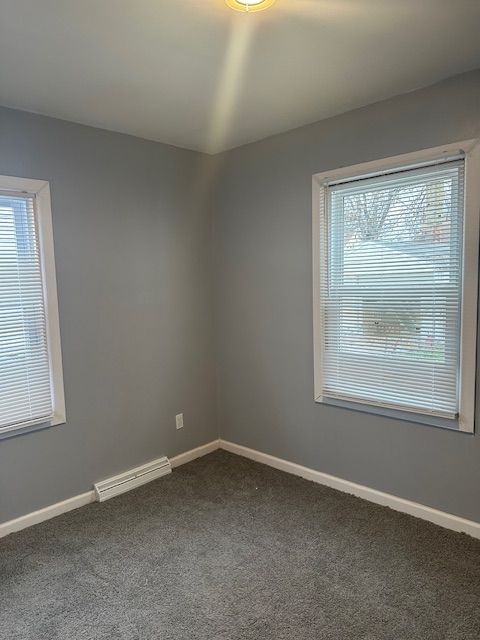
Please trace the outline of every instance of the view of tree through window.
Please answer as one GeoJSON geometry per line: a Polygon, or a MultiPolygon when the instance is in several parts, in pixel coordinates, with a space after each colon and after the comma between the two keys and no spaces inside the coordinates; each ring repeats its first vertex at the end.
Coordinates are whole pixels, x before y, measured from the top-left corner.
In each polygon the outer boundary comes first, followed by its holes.
{"type": "Polygon", "coordinates": [[[446,172],[425,176],[420,173],[413,176],[380,179],[372,183],[368,180],[350,184],[334,193],[331,207],[334,232],[331,237],[330,286],[332,293],[336,290],[343,295],[343,305],[335,311],[341,315],[339,337],[342,351],[361,351],[399,358],[441,362],[447,357],[447,328],[449,307],[446,303],[444,287],[457,286],[451,267],[452,254],[456,260],[457,251],[451,252],[452,244],[458,242],[458,219],[452,217],[452,201],[458,198],[458,181],[455,173],[446,172]]]}

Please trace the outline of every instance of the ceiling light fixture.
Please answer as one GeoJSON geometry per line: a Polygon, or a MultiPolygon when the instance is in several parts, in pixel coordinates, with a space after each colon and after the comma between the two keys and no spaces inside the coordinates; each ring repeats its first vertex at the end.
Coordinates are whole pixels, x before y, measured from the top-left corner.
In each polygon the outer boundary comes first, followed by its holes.
{"type": "Polygon", "coordinates": [[[238,11],[245,12],[250,12],[259,11],[267,8],[271,6],[276,0],[225,0],[227,5],[231,8],[238,11]]]}

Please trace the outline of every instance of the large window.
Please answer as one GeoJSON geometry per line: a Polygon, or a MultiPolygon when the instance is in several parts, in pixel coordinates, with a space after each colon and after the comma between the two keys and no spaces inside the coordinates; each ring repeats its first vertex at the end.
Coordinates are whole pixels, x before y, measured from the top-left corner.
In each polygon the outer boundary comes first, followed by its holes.
{"type": "Polygon", "coordinates": [[[40,181],[0,177],[0,437],[40,425],[48,426],[65,421],[61,359],[49,194],[48,184],[40,181]]]}
{"type": "Polygon", "coordinates": [[[314,247],[316,386],[316,399],[353,408],[375,407],[396,417],[415,414],[430,423],[473,431],[474,359],[466,351],[475,352],[476,303],[465,305],[466,296],[476,298],[478,229],[478,187],[472,185],[466,209],[466,198],[478,151],[466,156],[459,146],[386,161],[375,167],[371,164],[315,177],[314,247]],[[465,242],[466,234],[475,234],[476,242],[465,242]]]}

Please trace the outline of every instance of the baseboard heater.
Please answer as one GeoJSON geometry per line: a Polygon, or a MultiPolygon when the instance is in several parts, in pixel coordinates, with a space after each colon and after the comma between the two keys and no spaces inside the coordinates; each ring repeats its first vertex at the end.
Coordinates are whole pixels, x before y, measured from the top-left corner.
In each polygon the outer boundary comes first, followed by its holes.
{"type": "Polygon", "coordinates": [[[172,469],[170,462],[167,457],[162,457],[118,475],[94,484],[94,489],[97,501],[101,502],[118,495],[124,493],[149,482],[170,473],[172,469]]]}

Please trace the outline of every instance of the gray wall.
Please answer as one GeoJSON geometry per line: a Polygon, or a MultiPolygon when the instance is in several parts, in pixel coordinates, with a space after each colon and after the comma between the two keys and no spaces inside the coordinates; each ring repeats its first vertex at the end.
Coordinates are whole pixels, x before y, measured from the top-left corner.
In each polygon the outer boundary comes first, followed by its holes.
{"type": "Polygon", "coordinates": [[[0,174],[50,180],[51,189],[67,416],[65,425],[0,441],[0,522],[91,489],[92,482],[163,454],[174,455],[216,438],[210,239],[210,217],[199,203],[198,177],[206,157],[195,153],[130,137],[7,109],[0,109],[0,174]],[[175,430],[175,414],[184,411],[185,429],[175,430]]]}
{"type": "Polygon", "coordinates": [[[219,429],[223,438],[344,478],[455,514],[480,521],[480,432],[473,436],[313,403],[311,216],[311,175],[317,172],[480,136],[480,71],[456,77],[454,79],[225,153],[225,166],[217,197],[215,230],[216,316],[219,429]]]}

